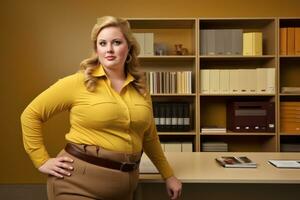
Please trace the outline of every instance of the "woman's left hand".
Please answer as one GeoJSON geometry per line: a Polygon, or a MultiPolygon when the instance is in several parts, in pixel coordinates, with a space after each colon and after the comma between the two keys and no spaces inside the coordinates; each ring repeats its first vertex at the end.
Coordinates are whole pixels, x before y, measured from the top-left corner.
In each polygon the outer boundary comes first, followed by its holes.
{"type": "Polygon", "coordinates": [[[167,192],[171,200],[174,200],[179,199],[179,198],[181,194],[182,185],[180,181],[174,176],[172,176],[170,177],[165,180],[166,184],[167,192]]]}

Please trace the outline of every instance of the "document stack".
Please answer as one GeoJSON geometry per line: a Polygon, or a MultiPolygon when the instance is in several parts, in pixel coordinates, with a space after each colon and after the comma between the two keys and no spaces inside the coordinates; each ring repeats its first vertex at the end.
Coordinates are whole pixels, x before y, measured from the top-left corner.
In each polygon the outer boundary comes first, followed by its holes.
{"type": "Polygon", "coordinates": [[[202,145],[202,151],[205,152],[227,152],[228,150],[228,144],[224,142],[203,142],[202,145]]]}
{"type": "Polygon", "coordinates": [[[200,75],[201,81],[201,93],[204,94],[265,94],[275,94],[275,68],[257,68],[255,69],[201,69],[200,71],[201,77],[200,75]]]}
{"type": "Polygon", "coordinates": [[[208,133],[226,133],[226,128],[216,127],[208,127],[206,128],[201,128],[201,133],[205,133],[203,134],[208,133]]]}

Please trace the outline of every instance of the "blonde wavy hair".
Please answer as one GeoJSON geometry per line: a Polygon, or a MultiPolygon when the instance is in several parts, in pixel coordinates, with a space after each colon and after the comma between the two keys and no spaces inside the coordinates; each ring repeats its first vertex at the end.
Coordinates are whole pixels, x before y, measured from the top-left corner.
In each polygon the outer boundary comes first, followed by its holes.
{"type": "Polygon", "coordinates": [[[100,18],[99,17],[97,22],[94,26],[91,33],[91,38],[93,45],[93,51],[92,56],[84,60],[80,63],[80,67],[84,70],[86,78],[85,83],[87,90],[92,92],[96,89],[98,78],[93,76],[92,74],[99,66],[101,64],[98,58],[97,53],[97,37],[101,30],[107,27],[119,27],[123,34],[130,48],[128,54],[131,59],[126,59],[125,66],[125,73],[131,74],[135,79],[132,83],[133,85],[140,94],[145,95],[146,91],[146,87],[145,74],[138,70],[140,66],[138,59],[138,55],[140,51],[140,48],[138,43],[134,37],[131,31],[129,22],[124,19],[111,16],[104,16],[100,18]]]}

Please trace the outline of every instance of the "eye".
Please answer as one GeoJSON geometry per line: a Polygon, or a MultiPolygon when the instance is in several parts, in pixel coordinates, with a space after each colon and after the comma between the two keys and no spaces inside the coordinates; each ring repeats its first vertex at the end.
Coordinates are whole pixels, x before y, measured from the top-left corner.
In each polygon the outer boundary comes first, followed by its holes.
{"type": "Polygon", "coordinates": [[[104,46],[106,45],[106,42],[104,41],[99,41],[99,45],[103,47],[104,46]]]}
{"type": "Polygon", "coordinates": [[[118,40],[114,40],[113,43],[114,45],[119,46],[122,42],[123,41],[118,40]]]}

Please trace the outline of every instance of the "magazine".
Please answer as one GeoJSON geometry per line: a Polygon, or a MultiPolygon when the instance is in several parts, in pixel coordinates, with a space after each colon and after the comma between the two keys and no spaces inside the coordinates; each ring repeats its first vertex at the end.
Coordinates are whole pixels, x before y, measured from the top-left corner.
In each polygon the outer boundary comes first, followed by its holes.
{"type": "Polygon", "coordinates": [[[257,164],[251,160],[246,156],[222,156],[218,158],[216,158],[216,161],[222,166],[228,168],[256,168],[257,166],[257,164]]]}
{"type": "Polygon", "coordinates": [[[300,168],[300,160],[269,160],[269,164],[270,163],[276,167],[281,168],[300,168]]]}

